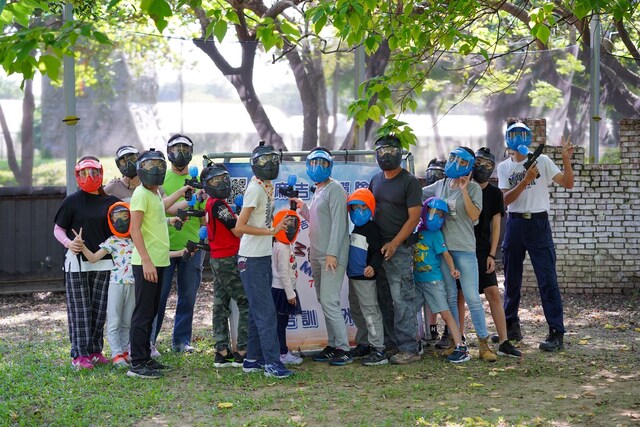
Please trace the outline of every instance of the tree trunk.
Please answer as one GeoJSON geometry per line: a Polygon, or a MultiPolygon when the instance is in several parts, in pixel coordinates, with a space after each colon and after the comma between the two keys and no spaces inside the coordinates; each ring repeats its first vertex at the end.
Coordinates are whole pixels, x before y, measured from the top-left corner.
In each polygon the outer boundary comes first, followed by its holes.
{"type": "Polygon", "coordinates": [[[23,112],[21,130],[22,149],[21,150],[21,172],[18,181],[21,186],[32,187],[32,180],[34,156],[34,124],[35,104],[33,90],[33,80],[26,80],[24,87],[24,95],[22,108],[23,112]]]}
{"type": "Polygon", "coordinates": [[[290,64],[301,99],[303,110],[303,127],[302,150],[310,150],[318,145],[318,118],[319,108],[317,95],[318,91],[318,81],[314,75],[313,65],[308,48],[304,48],[301,57],[297,50],[290,46],[287,46],[288,51],[285,55],[290,64]]]}
{"type": "Polygon", "coordinates": [[[249,115],[260,138],[277,150],[287,150],[282,138],[274,128],[270,121],[256,92],[253,83],[253,74],[255,55],[258,42],[254,41],[244,41],[240,43],[242,50],[242,58],[240,67],[231,67],[216,47],[214,40],[193,39],[195,45],[210,57],[216,66],[235,88],[238,94],[240,99],[249,115]]]}
{"type": "Polygon", "coordinates": [[[8,164],[18,184],[20,180],[21,171],[16,159],[14,146],[12,137],[7,124],[6,119],[3,108],[0,103],[0,124],[7,149],[7,158],[8,164]]]}

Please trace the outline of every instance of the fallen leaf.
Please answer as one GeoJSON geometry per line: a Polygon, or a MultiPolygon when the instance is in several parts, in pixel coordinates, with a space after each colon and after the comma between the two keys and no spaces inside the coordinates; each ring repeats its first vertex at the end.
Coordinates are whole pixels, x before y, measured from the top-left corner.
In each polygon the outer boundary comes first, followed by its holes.
{"type": "Polygon", "coordinates": [[[220,409],[226,409],[233,408],[233,403],[229,402],[219,402],[217,406],[219,410],[220,409]]]}
{"type": "Polygon", "coordinates": [[[609,324],[605,324],[604,328],[607,329],[614,329],[615,327],[613,325],[609,324]]]}
{"type": "Polygon", "coordinates": [[[634,331],[640,333],[640,328],[635,328],[634,331]]]}
{"type": "Polygon", "coordinates": [[[492,407],[487,409],[490,411],[495,412],[501,412],[501,409],[492,407]]]}
{"type": "Polygon", "coordinates": [[[589,341],[585,339],[581,339],[578,344],[581,345],[588,345],[589,343],[589,341]]]}
{"type": "Polygon", "coordinates": [[[555,398],[558,399],[566,399],[567,397],[567,395],[556,395],[555,398]]]}
{"type": "Polygon", "coordinates": [[[498,374],[497,372],[491,371],[487,374],[490,376],[497,376],[498,374]]]}
{"type": "Polygon", "coordinates": [[[473,387],[484,387],[484,384],[480,383],[472,383],[468,386],[473,387]]]}

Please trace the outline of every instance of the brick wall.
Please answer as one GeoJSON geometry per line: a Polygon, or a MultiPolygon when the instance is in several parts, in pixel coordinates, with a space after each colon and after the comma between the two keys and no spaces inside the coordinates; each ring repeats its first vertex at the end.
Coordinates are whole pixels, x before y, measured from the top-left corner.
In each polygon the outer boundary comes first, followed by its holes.
{"type": "MultiPolygon", "coordinates": [[[[561,290],[567,293],[631,293],[640,289],[640,119],[621,119],[619,137],[621,153],[621,164],[614,165],[600,164],[584,164],[585,148],[576,148],[573,161],[575,184],[573,189],[567,190],[554,184],[551,190],[552,194],[550,218],[557,255],[557,272],[561,290]]],[[[532,148],[546,141],[546,123],[544,119],[526,120],[533,133],[532,148]]],[[[548,141],[551,145],[546,147],[545,153],[562,168],[560,141],[548,141]]],[[[537,288],[533,270],[527,258],[523,286],[529,288],[537,288]]]]}

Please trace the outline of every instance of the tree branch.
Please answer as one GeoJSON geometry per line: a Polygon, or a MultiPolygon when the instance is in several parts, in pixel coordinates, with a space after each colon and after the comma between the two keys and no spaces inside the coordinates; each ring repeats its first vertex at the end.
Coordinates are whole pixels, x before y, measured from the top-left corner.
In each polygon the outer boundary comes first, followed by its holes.
{"type": "Polygon", "coordinates": [[[21,182],[19,178],[21,173],[20,167],[17,162],[14,147],[13,140],[7,124],[5,115],[1,103],[0,106],[0,124],[7,148],[7,158],[9,166],[12,171],[17,182],[21,182]]]}
{"type": "Polygon", "coordinates": [[[622,21],[616,21],[615,24],[617,30],[624,44],[627,48],[634,59],[637,65],[640,65],[640,53],[637,48],[634,44],[630,37],[628,32],[622,21]]]}

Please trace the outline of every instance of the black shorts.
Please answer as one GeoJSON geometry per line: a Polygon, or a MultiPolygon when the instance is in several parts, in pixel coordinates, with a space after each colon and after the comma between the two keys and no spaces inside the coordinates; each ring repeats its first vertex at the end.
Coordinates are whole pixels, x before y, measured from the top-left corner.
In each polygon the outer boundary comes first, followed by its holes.
{"type": "Polygon", "coordinates": [[[493,286],[498,286],[497,276],[495,270],[491,273],[486,273],[487,268],[486,265],[486,261],[488,257],[488,254],[477,254],[479,277],[479,293],[482,294],[484,293],[484,289],[493,286]]]}

